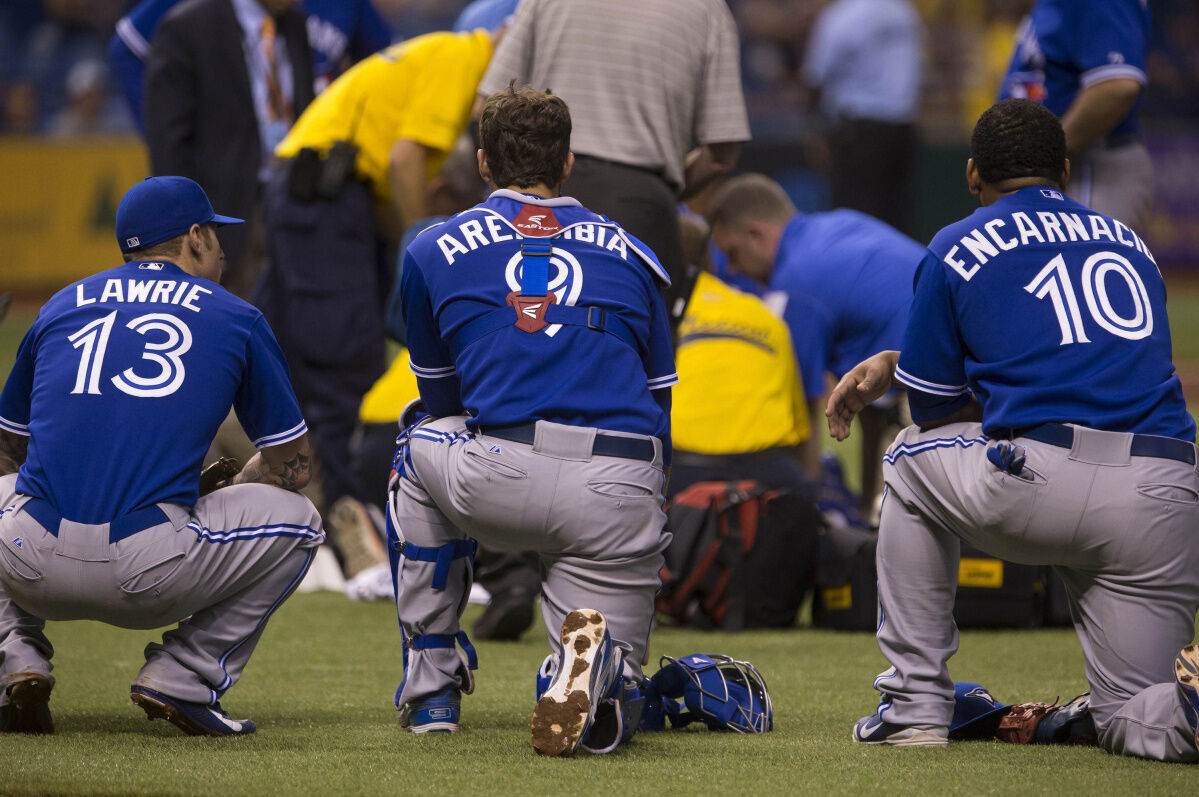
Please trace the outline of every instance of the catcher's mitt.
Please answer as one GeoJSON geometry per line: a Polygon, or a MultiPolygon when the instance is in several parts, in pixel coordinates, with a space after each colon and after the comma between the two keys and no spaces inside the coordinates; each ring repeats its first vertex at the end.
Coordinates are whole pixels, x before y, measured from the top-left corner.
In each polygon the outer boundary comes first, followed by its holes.
{"type": "Polygon", "coordinates": [[[1052,704],[1035,702],[1012,705],[1003,715],[995,732],[995,740],[1002,742],[1016,744],[1034,744],[1037,728],[1048,713],[1058,709],[1056,701],[1052,704]]]}
{"type": "Polygon", "coordinates": [[[203,496],[228,485],[231,479],[240,472],[241,466],[237,459],[230,457],[221,457],[201,470],[199,484],[199,495],[203,496]]]}

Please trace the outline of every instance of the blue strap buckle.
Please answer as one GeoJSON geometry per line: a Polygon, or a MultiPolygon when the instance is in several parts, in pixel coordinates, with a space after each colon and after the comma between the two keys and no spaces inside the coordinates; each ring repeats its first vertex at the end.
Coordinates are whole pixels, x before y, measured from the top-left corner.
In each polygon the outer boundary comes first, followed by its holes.
{"type": "Polygon", "coordinates": [[[605,329],[606,317],[606,311],[601,307],[592,305],[587,307],[586,326],[591,329],[602,331],[605,329]],[[593,316],[598,315],[598,321],[593,321],[593,316]]]}
{"type": "Polygon", "coordinates": [[[471,537],[449,542],[439,546],[419,546],[407,541],[397,539],[392,541],[392,547],[403,557],[411,560],[431,563],[435,564],[433,577],[430,585],[433,590],[442,591],[446,588],[451,561],[460,558],[469,558],[472,562],[476,554],[478,543],[471,537]]]}
{"type": "Polygon", "coordinates": [[[467,656],[468,668],[473,671],[478,669],[477,653],[464,630],[460,630],[455,634],[428,634],[414,635],[408,639],[410,649],[418,651],[434,649],[452,649],[455,644],[459,645],[467,656]]]}

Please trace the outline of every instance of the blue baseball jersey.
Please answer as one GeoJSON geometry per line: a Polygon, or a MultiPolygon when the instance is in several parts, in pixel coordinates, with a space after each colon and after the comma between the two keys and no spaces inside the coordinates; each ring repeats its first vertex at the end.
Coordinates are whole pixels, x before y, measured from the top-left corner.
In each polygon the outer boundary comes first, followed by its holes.
{"type": "MultiPolygon", "coordinates": [[[[303,5],[308,15],[307,29],[318,92],[337,76],[346,57],[355,62],[391,44],[392,32],[369,0],[304,0],[303,5]]],[[[152,37],[159,22],[181,0],[142,0],[118,21],[108,49],[110,67],[119,81],[139,127],[144,127],[142,111],[143,106],[145,61],[149,54],[152,37]]]]}
{"type": "Polygon", "coordinates": [[[983,408],[983,431],[1001,437],[1047,422],[1072,423],[1107,431],[1147,433],[1193,441],[1196,425],[1187,411],[1172,359],[1165,287],[1150,250],[1130,228],[1115,219],[1094,212],[1051,188],[1029,187],[1009,195],[941,231],[931,243],[917,275],[913,305],[896,376],[909,387],[913,418],[919,422],[942,418],[976,396],[983,408]]]}
{"type": "Polygon", "coordinates": [[[255,447],[263,448],[292,441],[307,432],[282,354],[262,313],[213,282],[187,273],[172,263],[135,261],[91,276],[60,291],[46,303],[18,348],[16,362],[0,397],[0,428],[29,438],[27,459],[19,472],[16,491],[48,500],[62,516],[80,523],[104,523],[163,501],[189,506],[196,502],[202,460],[231,405],[255,447]]]}
{"type": "MultiPolygon", "coordinates": [[[[407,250],[402,271],[402,295],[411,365],[428,410],[438,416],[469,413],[471,428],[511,425],[537,420],[656,436],[669,446],[669,387],[677,382],[667,313],[655,279],[668,283],[668,276],[647,247],[608,219],[585,209],[572,197],[545,199],[500,189],[479,205],[422,232],[407,250]],[[590,328],[584,323],[551,323],[531,333],[515,327],[519,305],[508,306],[515,292],[528,296],[553,294],[553,305],[576,309],[608,331],[590,328]],[[522,252],[522,242],[549,242],[553,251],[539,290],[532,289],[525,276],[532,270],[522,252]],[[498,319],[482,336],[469,333],[485,317],[498,319]]],[[[523,306],[520,311],[535,317],[540,308],[523,306]]]]}
{"type": "MultiPolygon", "coordinates": [[[[1146,85],[1146,55],[1151,33],[1151,21],[1147,0],[1039,0],[1020,26],[1014,53],[1001,87],[999,99],[1026,98],[1042,103],[1061,118],[1083,87],[1113,78],[1130,78],[1146,85]]],[[[1136,132],[1137,127],[1135,109],[1112,130],[1113,134],[1136,132]]]]}
{"type": "Polygon", "coordinates": [[[797,214],[784,228],[765,300],[780,313],[790,329],[806,396],[813,398],[826,394],[825,373],[831,371],[837,378],[877,351],[897,348],[902,338],[908,315],[913,275],[925,251],[920,244],[875,218],[848,208],[825,213],[797,214]]]}

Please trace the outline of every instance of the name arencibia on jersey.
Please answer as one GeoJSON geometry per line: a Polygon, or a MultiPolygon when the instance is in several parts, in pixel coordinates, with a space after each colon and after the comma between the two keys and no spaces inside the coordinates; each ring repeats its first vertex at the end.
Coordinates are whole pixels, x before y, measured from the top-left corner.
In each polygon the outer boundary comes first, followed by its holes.
{"type": "MultiPolygon", "coordinates": [[[[512,240],[516,235],[503,232],[504,226],[497,217],[487,216],[483,220],[471,219],[458,225],[457,232],[461,240],[451,232],[444,232],[437,239],[437,244],[448,263],[452,265],[456,256],[498,242],[512,240]]],[[[561,238],[590,243],[607,250],[618,252],[622,259],[628,260],[627,247],[623,237],[604,225],[584,223],[569,226],[560,234],[561,238]]]]}
{"type": "Polygon", "coordinates": [[[97,302],[154,303],[178,305],[198,313],[202,309],[194,303],[204,294],[211,294],[213,291],[194,283],[171,280],[145,280],[108,278],[99,296],[86,297],[84,284],[76,284],[76,306],[79,307],[97,302]]]}
{"type": "Polygon", "coordinates": [[[996,218],[969,232],[943,256],[943,261],[966,281],[971,280],[978,270],[1001,251],[1008,251],[1033,242],[1042,244],[1058,242],[1097,241],[1103,239],[1129,247],[1141,252],[1156,264],[1155,260],[1145,244],[1129,227],[1114,219],[1109,219],[1097,214],[1038,211],[1034,215],[1021,211],[1014,211],[1006,218],[996,218]],[[963,247],[975,258],[973,264],[963,260],[963,247]]]}

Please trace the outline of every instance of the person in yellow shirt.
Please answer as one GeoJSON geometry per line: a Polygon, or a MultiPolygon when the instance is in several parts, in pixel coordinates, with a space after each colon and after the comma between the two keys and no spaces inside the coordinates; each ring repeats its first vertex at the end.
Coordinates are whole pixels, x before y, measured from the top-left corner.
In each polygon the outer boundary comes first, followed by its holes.
{"type": "Polygon", "coordinates": [[[274,152],[277,161],[263,200],[271,265],[258,299],[282,346],[319,461],[326,508],[347,494],[372,503],[381,497],[366,495],[352,468],[349,444],[363,396],[385,369],[384,305],[393,276],[389,254],[405,227],[426,216],[426,188],[466,127],[477,87],[492,54],[492,33],[479,30],[461,33],[435,32],[394,45],[364,60],[335,80],[304,112],[274,152]]]}
{"type": "MultiPolygon", "coordinates": [[[[674,450],[668,497],[697,482],[753,479],[771,487],[786,487],[810,498],[814,490],[799,461],[797,446],[811,435],[809,414],[787,325],[757,297],[734,289],[706,270],[700,272],[677,335],[676,365],[680,381],[673,391],[671,419],[674,450]]],[[[681,220],[688,263],[706,260],[707,226],[695,217],[683,216],[681,220]]]]}

